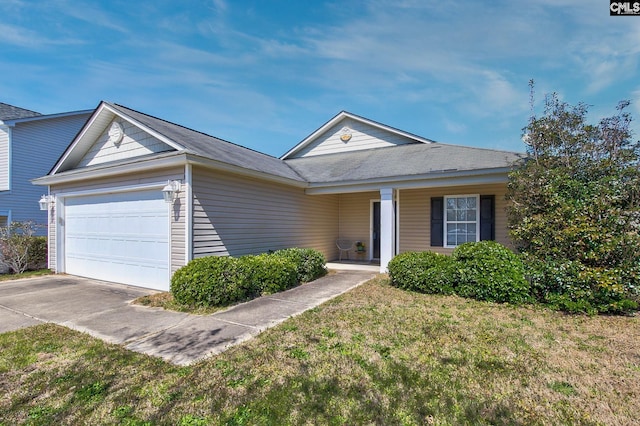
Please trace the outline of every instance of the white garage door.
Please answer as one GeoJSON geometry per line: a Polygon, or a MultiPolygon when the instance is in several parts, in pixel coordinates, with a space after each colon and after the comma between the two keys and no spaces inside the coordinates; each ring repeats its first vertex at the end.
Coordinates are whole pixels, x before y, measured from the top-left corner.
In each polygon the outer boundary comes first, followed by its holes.
{"type": "Polygon", "coordinates": [[[163,290],[169,290],[169,229],[168,206],[163,200],[160,190],[152,190],[66,198],[65,203],[65,268],[67,273],[87,277],[163,290]]]}

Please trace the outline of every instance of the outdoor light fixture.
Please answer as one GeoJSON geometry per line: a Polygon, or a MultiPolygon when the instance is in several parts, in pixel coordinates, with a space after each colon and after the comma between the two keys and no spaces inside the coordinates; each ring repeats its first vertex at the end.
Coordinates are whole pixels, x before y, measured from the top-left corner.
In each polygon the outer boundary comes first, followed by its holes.
{"type": "Polygon", "coordinates": [[[167,203],[172,203],[177,192],[180,191],[181,183],[176,180],[168,181],[166,186],[162,190],[164,201],[167,203]]]}
{"type": "Polygon", "coordinates": [[[51,195],[42,195],[39,201],[39,206],[41,211],[44,211],[49,210],[48,209],[51,204],[52,206],[55,201],[55,197],[51,195]]]}

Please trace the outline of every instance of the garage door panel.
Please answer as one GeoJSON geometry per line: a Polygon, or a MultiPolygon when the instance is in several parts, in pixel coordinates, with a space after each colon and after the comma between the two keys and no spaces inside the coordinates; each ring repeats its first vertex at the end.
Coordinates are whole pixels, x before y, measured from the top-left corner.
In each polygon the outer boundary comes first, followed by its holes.
{"type": "Polygon", "coordinates": [[[153,190],[70,198],[65,203],[65,247],[66,271],[71,274],[165,290],[169,288],[169,208],[163,200],[160,191],[153,190]]]}

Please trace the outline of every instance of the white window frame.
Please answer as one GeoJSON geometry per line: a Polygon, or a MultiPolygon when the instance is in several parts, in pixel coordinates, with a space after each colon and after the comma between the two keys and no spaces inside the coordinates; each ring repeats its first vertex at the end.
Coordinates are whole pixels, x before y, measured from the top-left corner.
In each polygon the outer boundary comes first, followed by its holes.
{"type": "Polygon", "coordinates": [[[452,223],[461,224],[468,224],[475,223],[476,227],[476,242],[480,241],[480,194],[462,194],[460,195],[450,195],[444,196],[443,215],[443,246],[447,248],[454,248],[458,245],[452,245],[448,244],[448,240],[447,235],[448,224],[452,223]],[[466,198],[470,198],[472,197],[476,198],[476,217],[475,221],[448,221],[447,216],[447,204],[448,199],[466,198]]]}

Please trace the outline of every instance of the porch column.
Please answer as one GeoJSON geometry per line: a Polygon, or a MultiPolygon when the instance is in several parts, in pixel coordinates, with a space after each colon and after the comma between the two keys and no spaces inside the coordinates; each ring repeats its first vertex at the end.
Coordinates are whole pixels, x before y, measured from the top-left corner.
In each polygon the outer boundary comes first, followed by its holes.
{"type": "Polygon", "coordinates": [[[387,273],[387,266],[394,254],[394,230],[395,216],[393,198],[394,191],[393,188],[381,188],[380,193],[380,273],[387,273]]]}

